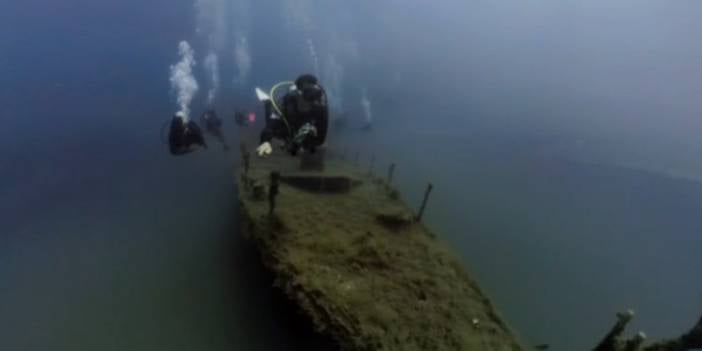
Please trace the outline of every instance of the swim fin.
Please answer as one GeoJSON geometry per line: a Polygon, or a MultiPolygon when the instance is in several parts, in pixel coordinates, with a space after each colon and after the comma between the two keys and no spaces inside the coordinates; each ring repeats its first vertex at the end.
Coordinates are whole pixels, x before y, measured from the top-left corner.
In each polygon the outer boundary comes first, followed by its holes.
{"type": "Polygon", "coordinates": [[[266,101],[271,100],[270,96],[262,90],[261,89],[257,87],[255,90],[256,92],[257,98],[262,102],[266,101]]]}

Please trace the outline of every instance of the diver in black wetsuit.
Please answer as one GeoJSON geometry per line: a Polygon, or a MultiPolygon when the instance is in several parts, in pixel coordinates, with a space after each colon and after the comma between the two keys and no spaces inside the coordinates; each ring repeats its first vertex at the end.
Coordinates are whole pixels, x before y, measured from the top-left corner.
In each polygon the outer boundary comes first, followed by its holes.
{"type": "Polygon", "coordinates": [[[241,127],[245,127],[248,126],[248,122],[244,113],[240,111],[236,111],[234,115],[234,119],[236,124],[241,127]]]}
{"type": "Polygon", "coordinates": [[[289,153],[294,156],[301,149],[312,153],[325,142],[327,133],[329,115],[327,97],[324,90],[319,84],[317,78],[312,75],[307,74],[298,77],[291,89],[283,98],[280,104],[280,111],[275,110],[270,97],[258,95],[260,99],[264,101],[266,124],[260,136],[260,145],[257,149],[258,157],[264,157],[270,155],[273,150],[271,142],[274,138],[284,140],[289,153]]]}
{"type": "Polygon", "coordinates": [[[204,126],[207,132],[218,139],[223,145],[225,151],[230,150],[222,131],[222,120],[218,118],[217,113],[212,109],[208,109],[201,117],[201,122],[204,126]]]}
{"type": "Polygon", "coordinates": [[[171,121],[168,139],[170,152],[174,155],[182,155],[190,153],[202,148],[207,148],[202,132],[198,125],[192,121],[185,122],[185,116],[180,112],[175,115],[171,121]]]}

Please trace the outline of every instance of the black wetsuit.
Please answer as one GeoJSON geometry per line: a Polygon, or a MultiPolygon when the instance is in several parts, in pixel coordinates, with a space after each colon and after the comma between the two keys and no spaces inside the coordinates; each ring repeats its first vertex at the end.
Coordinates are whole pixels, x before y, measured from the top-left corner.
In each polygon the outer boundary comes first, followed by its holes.
{"type": "Polygon", "coordinates": [[[206,128],[209,133],[216,134],[219,132],[222,125],[222,122],[218,117],[214,111],[208,111],[203,117],[203,119],[205,123],[206,128]]]}
{"type": "Polygon", "coordinates": [[[201,130],[195,122],[191,121],[187,121],[187,126],[180,117],[174,117],[171,122],[169,136],[169,148],[172,155],[183,155],[194,151],[196,150],[192,147],[196,145],[206,148],[207,147],[201,130]]]}
{"type": "MultiPolygon", "coordinates": [[[[260,136],[260,143],[269,142],[274,138],[285,140],[288,144],[289,151],[294,154],[300,146],[310,151],[314,151],[317,146],[323,145],[326,139],[328,124],[328,107],[326,95],[319,86],[319,94],[313,98],[307,97],[301,90],[295,90],[290,92],[284,96],[279,106],[284,115],[285,121],[280,117],[272,118],[274,111],[271,101],[264,102],[266,121],[266,125],[260,136]],[[299,145],[292,143],[300,128],[307,123],[316,128],[316,135],[310,135],[299,145]]],[[[275,111],[276,116],[279,113],[275,111]]]]}

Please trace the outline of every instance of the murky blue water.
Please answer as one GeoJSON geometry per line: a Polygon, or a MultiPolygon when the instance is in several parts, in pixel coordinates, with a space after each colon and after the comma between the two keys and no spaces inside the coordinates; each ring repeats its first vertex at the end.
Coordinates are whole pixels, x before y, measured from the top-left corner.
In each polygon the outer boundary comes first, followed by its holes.
{"type": "Polygon", "coordinates": [[[2,350],[87,350],[94,349],[115,350],[194,349],[229,350],[234,344],[249,349],[284,349],[293,336],[282,329],[274,296],[270,289],[270,279],[259,265],[254,251],[240,238],[236,224],[237,201],[233,186],[233,160],[231,154],[212,153],[182,160],[159,157],[147,160],[137,156],[131,162],[114,165],[94,159],[82,160],[104,170],[97,172],[87,171],[84,166],[63,165],[67,172],[54,171],[57,178],[45,180],[48,184],[29,180],[24,184],[14,184],[23,192],[16,195],[15,207],[4,211],[5,230],[0,241],[0,298],[2,350]]]}
{"type": "Polygon", "coordinates": [[[376,155],[378,172],[392,161],[398,164],[396,179],[408,203],[418,205],[427,181],[435,183],[425,221],[455,249],[526,343],[551,343],[554,349],[589,349],[612,323],[615,312],[631,307],[639,312],[632,328],[645,330],[653,339],[686,331],[702,310],[702,284],[695,269],[701,266],[702,183],[668,176],[672,174],[699,175],[699,71],[696,6],[690,2],[544,2],[537,5],[513,2],[447,2],[439,6],[393,1],[374,2],[230,1],[225,12],[214,11],[223,1],[104,2],[69,0],[48,4],[44,1],[0,2],[0,298],[0,350],[269,350],[308,349],[307,337],[287,306],[270,288],[271,278],[264,272],[251,246],[239,236],[234,175],[238,161],[237,152],[223,153],[213,140],[211,150],[179,158],[170,157],[161,142],[160,127],[179,107],[169,79],[170,66],[178,62],[178,42],[190,41],[198,64],[192,69],[201,86],[190,107],[195,117],[202,111],[211,83],[203,61],[209,52],[219,53],[221,87],[216,101],[232,146],[238,145],[231,117],[235,108],[252,108],[252,89],[318,70],[336,108],[346,110],[352,128],[331,138],[333,144],[376,155]],[[356,130],[363,122],[362,95],[371,101],[376,122],[370,134],[356,130]]]}

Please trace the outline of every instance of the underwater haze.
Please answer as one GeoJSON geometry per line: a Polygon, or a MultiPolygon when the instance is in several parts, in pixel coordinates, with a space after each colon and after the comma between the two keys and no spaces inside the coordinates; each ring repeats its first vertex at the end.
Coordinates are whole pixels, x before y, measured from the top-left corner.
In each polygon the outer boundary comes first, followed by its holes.
{"type": "Polygon", "coordinates": [[[696,1],[598,0],[343,1],[339,0],[161,0],[147,1],[27,0],[0,2],[0,149],[0,350],[308,350],[306,336],[275,291],[252,246],[240,236],[234,174],[240,161],[237,151],[224,152],[216,140],[208,140],[210,149],[175,158],[163,142],[164,124],[178,111],[196,121],[208,105],[218,110],[231,146],[239,143],[233,112],[238,109],[262,111],[252,91],[307,73],[317,74],[328,93],[335,126],[343,117],[347,127],[331,130],[329,147],[360,151],[364,163],[374,154],[379,172],[396,162],[396,178],[405,200],[418,205],[427,181],[435,185],[425,221],[455,250],[526,345],[549,344],[556,350],[591,350],[614,322],[614,313],[633,307],[638,313],[633,325],[653,338],[676,336],[689,327],[702,312],[702,216],[702,98],[701,3],[696,1]]]}

